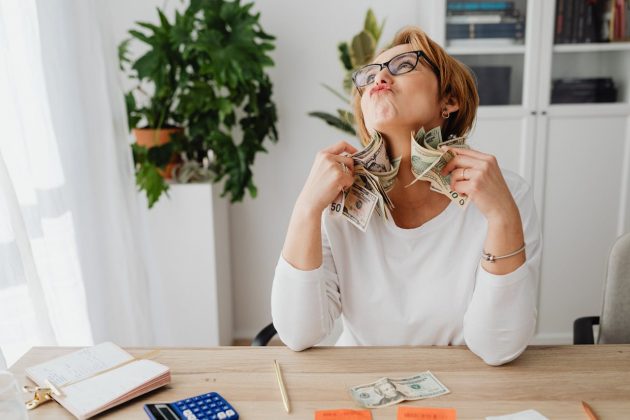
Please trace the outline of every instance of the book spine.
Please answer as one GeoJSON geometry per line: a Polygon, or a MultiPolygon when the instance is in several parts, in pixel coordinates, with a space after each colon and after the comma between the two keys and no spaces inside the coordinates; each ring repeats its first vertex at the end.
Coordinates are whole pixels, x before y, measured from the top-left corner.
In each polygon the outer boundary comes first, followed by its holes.
{"type": "Polygon", "coordinates": [[[605,0],[592,0],[593,8],[593,24],[594,38],[595,42],[604,42],[604,14],[605,0]]]}
{"type": "Polygon", "coordinates": [[[554,43],[559,44],[563,42],[562,38],[562,34],[564,23],[564,0],[556,0],[556,23],[554,35],[554,43]]]}
{"type": "Polygon", "coordinates": [[[577,28],[574,35],[575,42],[580,43],[584,42],[584,32],[585,18],[586,0],[576,0],[576,24],[577,28]]]}
{"type": "Polygon", "coordinates": [[[574,22],[574,10],[575,0],[566,0],[567,4],[566,15],[566,22],[564,35],[565,43],[571,43],[573,38],[574,22]]]}
{"type": "Polygon", "coordinates": [[[594,19],[593,21],[594,15],[594,9],[593,2],[589,0],[586,4],[585,8],[584,33],[584,37],[583,42],[587,43],[591,43],[596,41],[595,32],[594,19]]]}

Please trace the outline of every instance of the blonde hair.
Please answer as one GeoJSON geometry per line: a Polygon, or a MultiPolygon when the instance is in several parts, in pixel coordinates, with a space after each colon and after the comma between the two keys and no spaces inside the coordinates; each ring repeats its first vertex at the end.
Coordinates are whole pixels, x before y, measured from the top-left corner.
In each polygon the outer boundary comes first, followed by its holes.
{"type": "MultiPolygon", "coordinates": [[[[431,39],[418,27],[406,27],[399,31],[387,49],[404,44],[410,44],[414,50],[422,50],[435,65],[439,74],[438,81],[438,94],[440,99],[450,96],[454,97],[458,102],[459,107],[458,111],[452,112],[442,127],[443,139],[452,134],[459,136],[469,133],[473,126],[479,101],[475,80],[473,75],[467,66],[447,54],[445,50],[431,39]]],[[[353,102],[354,116],[357,123],[358,133],[361,143],[366,146],[369,142],[370,136],[365,125],[363,114],[361,108],[361,93],[354,87],[353,92],[353,102]]],[[[424,127],[428,130],[432,127],[424,127]]]]}

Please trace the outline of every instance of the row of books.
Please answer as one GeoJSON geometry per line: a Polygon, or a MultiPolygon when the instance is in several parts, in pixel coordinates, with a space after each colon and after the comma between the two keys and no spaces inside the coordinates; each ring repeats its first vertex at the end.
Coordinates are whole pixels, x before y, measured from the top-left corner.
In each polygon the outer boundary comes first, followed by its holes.
{"type": "Polygon", "coordinates": [[[475,2],[449,1],[447,5],[446,28],[446,37],[450,45],[461,43],[472,40],[490,42],[501,42],[507,44],[513,44],[522,43],[525,35],[525,21],[520,12],[515,6],[513,1],[497,1],[475,2]]]}
{"type": "Polygon", "coordinates": [[[557,104],[560,103],[589,103],[616,102],[617,98],[617,88],[612,78],[606,77],[602,78],[576,78],[554,79],[552,82],[551,103],[557,104]]]}
{"type": "Polygon", "coordinates": [[[554,37],[554,44],[576,43],[604,42],[630,40],[630,0],[556,0],[556,19],[554,37]]]}

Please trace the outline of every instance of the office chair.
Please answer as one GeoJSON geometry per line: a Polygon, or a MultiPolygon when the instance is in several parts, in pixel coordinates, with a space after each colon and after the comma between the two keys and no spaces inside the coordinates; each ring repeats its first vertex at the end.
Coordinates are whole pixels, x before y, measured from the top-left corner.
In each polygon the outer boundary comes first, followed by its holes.
{"type": "Polygon", "coordinates": [[[626,233],[616,240],[609,255],[607,273],[604,284],[604,297],[601,315],[578,318],[574,322],[574,344],[594,344],[593,325],[600,325],[597,344],[630,344],[630,233],[626,233]]]}
{"type": "Polygon", "coordinates": [[[270,340],[275,336],[277,332],[273,324],[274,323],[270,323],[259,332],[254,339],[251,344],[251,346],[267,346],[270,340]]]}

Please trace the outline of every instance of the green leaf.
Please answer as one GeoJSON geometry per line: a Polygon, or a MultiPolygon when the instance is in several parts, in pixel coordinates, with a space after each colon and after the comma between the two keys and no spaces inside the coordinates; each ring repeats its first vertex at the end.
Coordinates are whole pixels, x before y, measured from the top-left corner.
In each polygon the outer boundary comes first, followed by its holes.
{"type": "Polygon", "coordinates": [[[135,38],[149,45],[153,45],[153,39],[141,32],[136,30],[130,30],[127,32],[135,38]]]}
{"type": "Polygon", "coordinates": [[[352,135],[356,135],[355,128],[346,121],[334,115],[324,112],[311,112],[307,115],[314,117],[319,118],[323,120],[328,124],[345,132],[352,135]]]}
{"type": "Polygon", "coordinates": [[[352,62],[350,54],[349,47],[347,42],[343,42],[338,44],[339,58],[346,71],[352,71],[355,67],[352,62]]]}
{"type": "Polygon", "coordinates": [[[345,103],[349,105],[351,104],[350,99],[347,98],[347,97],[340,93],[336,90],[328,85],[324,83],[322,83],[322,86],[332,93],[340,99],[345,103]]]}
{"type": "Polygon", "coordinates": [[[374,54],[376,46],[376,42],[373,36],[368,31],[362,31],[353,38],[351,44],[351,55],[353,63],[357,68],[366,64],[367,64],[374,54]]]}
{"type": "Polygon", "coordinates": [[[354,131],[355,122],[354,115],[352,112],[345,110],[341,109],[337,109],[337,112],[341,120],[349,124],[353,129],[354,131]]]}
{"type": "Polygon", "coordinates": [[[149,163],[140,164],[136,172],[136,183],[140,191],[144,190],[146,193],[149,208],[152,208],[154,204],[158,201],[162,193],[167,192],[169,187],[160,174],[155,166],[149,163]]]}
{"type": "Polygon", "coordinates": [[[121,42],[118,47],[118,54],[119,66],[120,70],[124,70],[123,65],[123,63],[129,63],[130,61],[129,57],[128,56],[128,47],[131,40],[132,39],[128,38],[121,42]]]}
{"type": "Polygon", "coordinates": [[[378,41],[380,34],[378,23],[374,14],[371,8],[367,11],[364,22],[364,30],[371,34],[376,41],[378,41]]]}
{"type": "Polygon", "coordinates": [[[161,68],[160,64],[161,64],[160,58],[155,51],[150,51],[141,57],[133,64],[132,68],[136,70],[140,80],[145,79],[154,79],[158,78],[161,68]]]}

